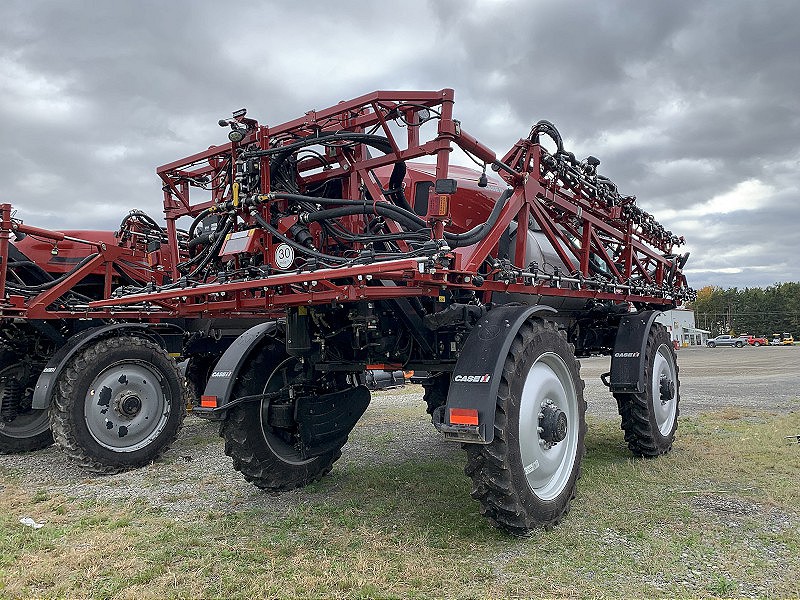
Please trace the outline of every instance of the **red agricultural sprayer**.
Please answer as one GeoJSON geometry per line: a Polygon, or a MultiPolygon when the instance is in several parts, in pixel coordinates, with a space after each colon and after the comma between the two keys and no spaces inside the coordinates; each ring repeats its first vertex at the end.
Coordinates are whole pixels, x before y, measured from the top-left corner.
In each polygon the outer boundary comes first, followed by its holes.
{"type": "MultiPolygon", "coordinates": [[[[98,438],[112,447],[93,406],[115,415],[113,429],[145,412],[151,395],[166,407],[175,393],[151,381],[168,368],[149,363],[147,352],[157,357],[169,330],[179,337],[182,358],[207,357],[198,385],[206,384],[194,413],[221,422],[226,451],[245,478],[262,488],[276,492],[304,485],[327,474],[371,398],[361,374],[370,369],[426,371],[425,400],[434,425],[446,439],[463,443],[474,496],[491,522],[516,535],[561,520],[573,498],[584,449],[585,404],[577,357],[611,354],[611,371],[603,378],[618,404],[627,443],[637,455],[656,456],[671,450],[677,423],[679,395],[678,368],[669,335],[654,317],[693,296],[681,271],[688,256],[675,252],[684,240],[665,229],[598,171],[598,159],[577,160],[552,124],[542,120],[501,157],[470,135],[454,117],[452,89],[429,92],[375,92],[276,126],[261,125],[241,110],[219,123],[228,130],[228,142],[160,167],[166,224],[136,214],[113,241],[94,246],[77,265],[43,290],[20,281],[18,264],[8,257],[10,235],[45,234],[15,220],[4,204],[0,231],[2,316],[9,327],[90,320],[91,334],[70,336],[41,360],[28,412],[57,410],[89,423],[87,440],[98,438]],[[237,320],[254,326],[212,350],[192,351],[186,339],[212,341],[219,326],[237,320]],[[456,146],[479,165],[478,171],[449,164],[456,146]],[[75,294],[75,285],[90,271],[99,283],[93,294],[75,294]],[[137,378],[149,382],[132,391],[129,382],[137,378]]],[[[142,448],[157,442],[157,429],[143,427],[142,448]]],[[[53,419],[55,429],[75,429],[74,425],[53,419]]]]}

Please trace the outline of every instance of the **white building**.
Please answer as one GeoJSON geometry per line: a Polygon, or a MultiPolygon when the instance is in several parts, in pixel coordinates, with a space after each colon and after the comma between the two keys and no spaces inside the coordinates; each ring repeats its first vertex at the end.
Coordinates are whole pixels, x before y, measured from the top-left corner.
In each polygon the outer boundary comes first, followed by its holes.
{"type": "Polygon", "coordinates": [[[684,309],[675,309],[664,312],[656,318],[656,321],[664,325],[670,333],[671,339],[678,342],[681,347],[690,346],[705,346],[710,331],[697,328],[695,324],[695,315],[692,310],[684,309]]]}

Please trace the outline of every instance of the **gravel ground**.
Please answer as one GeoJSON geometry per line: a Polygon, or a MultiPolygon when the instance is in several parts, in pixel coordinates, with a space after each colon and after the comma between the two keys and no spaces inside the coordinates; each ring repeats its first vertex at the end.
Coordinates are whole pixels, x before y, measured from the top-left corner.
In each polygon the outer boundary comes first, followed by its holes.
{"type": "MultiPolygon", "coordinates": [[[[105,502],[124,501],[139,497],[178,514],[238,505],[281,513],[301,500],[303,491],[295,491],[276,497],[263,494],[234,471],[229,458],[224,455],[222,440],[217,437],[217,425],[189,416],[177,442],[161,461],[146,468],[111,476],[91,476],[76,467],[55,447],[26,455],[0,456],[0,473],[12,476],[30,490],[46,489],[53,493],[105,502]]],[[[683,348],[679,353],[681,385],[681,415],[695,416],[703,412],[733,407],[784,412],[800,410],[800,347],[748,348],[683,348]]],[[[462,452],[458,445],[446,442],[436,433],[424,411],[421,386],[411,385],[404,388],[376,393],[366,413],[351,435],[338,466],[355,467],[366,465],[459,456],[462,452]]],[[[618,419],[615,402],[599,379],[599,375],[609,370],[610,358],[583,359],[581,373],[586,383],[585,396],[588,402],[590,416],[602,419],[618,419]]]]}

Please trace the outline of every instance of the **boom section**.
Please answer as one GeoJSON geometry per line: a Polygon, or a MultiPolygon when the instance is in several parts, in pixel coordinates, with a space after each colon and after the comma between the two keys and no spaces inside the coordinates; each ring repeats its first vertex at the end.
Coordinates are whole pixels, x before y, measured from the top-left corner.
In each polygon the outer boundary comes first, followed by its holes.
{"type": "MultiPolygon", "coordinates": [[[[502,157],[468,133],[454,116],[454,91],[446,89],[414,92],[377,91],[274,126],[261,125],[242,109],[218,123],[227,129],[229,141],[157,168],[163,192],[165,219],[159,276],[149,276],[146,285],[126,285],[90,303],[72,302],[70,310],[89,316],[279,316],[289,307],[405,297],[441,298],[446,291],[486,304],[509,294],[537,299],[563,297],[668,309],[693,296],[681,271],[688,255],[675,252],[685,241],[663,227],[598,171],[598,159],[579,160],[564,148],[560,134],[550,122],[540,121],[502,157]],[[469,170],[450,163],[455,152],[476,162],[478,170],[469,170]]],[[[0,246],[6,244],[10,220],[3,218],[0,246]]]]}

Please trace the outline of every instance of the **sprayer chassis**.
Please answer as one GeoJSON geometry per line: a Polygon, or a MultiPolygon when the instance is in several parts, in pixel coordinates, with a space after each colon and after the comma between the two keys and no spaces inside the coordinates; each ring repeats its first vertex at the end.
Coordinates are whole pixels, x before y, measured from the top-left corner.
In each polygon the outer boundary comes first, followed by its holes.
{"type": "MultiPolygon", "coordinates": [[[[429,371],[425,399],[435,426],[448,439],[464,442],[476,496],[490,521],[515,534],[560,521],[574,496],[583,450],[585,404],[576,356],[611,354],[611,371],[604,379],[618,402],[628,445],[637,455],[656,456],[670,450],[677,422],[679,394],[678,371],[670,339],[654,317],[692,295],[680,270],[687,259],[673,251],[684,241],[659,225],[597,172],[597,159],[575,160],[552,125],[542,121],[501,158],[465,131],[453,116],[453,92],[375,92],[277,126],[262,126],[239,111],[219,124],[230,128],[230,142],[160,167],[167,240],[160,248],[98,246],[92,268],[103,265],[109,282],[113,267],[134,257],[152,273],[149,287],[113,295],[108,282],[101,300],[53,304],[81,275],[76,271],[41,297],[24,298],[5,291],[8,237],[26,226],[12,219],[9,205],[0,206],[1,316],[28,319],[123,319],[154,323],[171,319],[244,318],[262,321],[232,342],[214,367],[196,413],[219,421],[236,469],[258,486],[276,492],[304,485],[327,474],[370,398],[358,376],[365,369],[419,368],[429,371]],[[450,154],[456,146],[484,168],[481,176],[450,165],[450,154]],[[190,257],[180,246],[177,220],[194,218],[189,234],[190,257]],[[554,140],[555,153],[540,144],[541,134],[554,140]],[[491,167],[501,179],[488,182],[485,168],[491,167]],[[432,156],[428,168],[410,161],[432,156]],[[414,208],[405,199],[405,190],[413,190],[414,208]]],[[[50,386],[60,378],[64,363],[52,365],[50,386]]]]}

